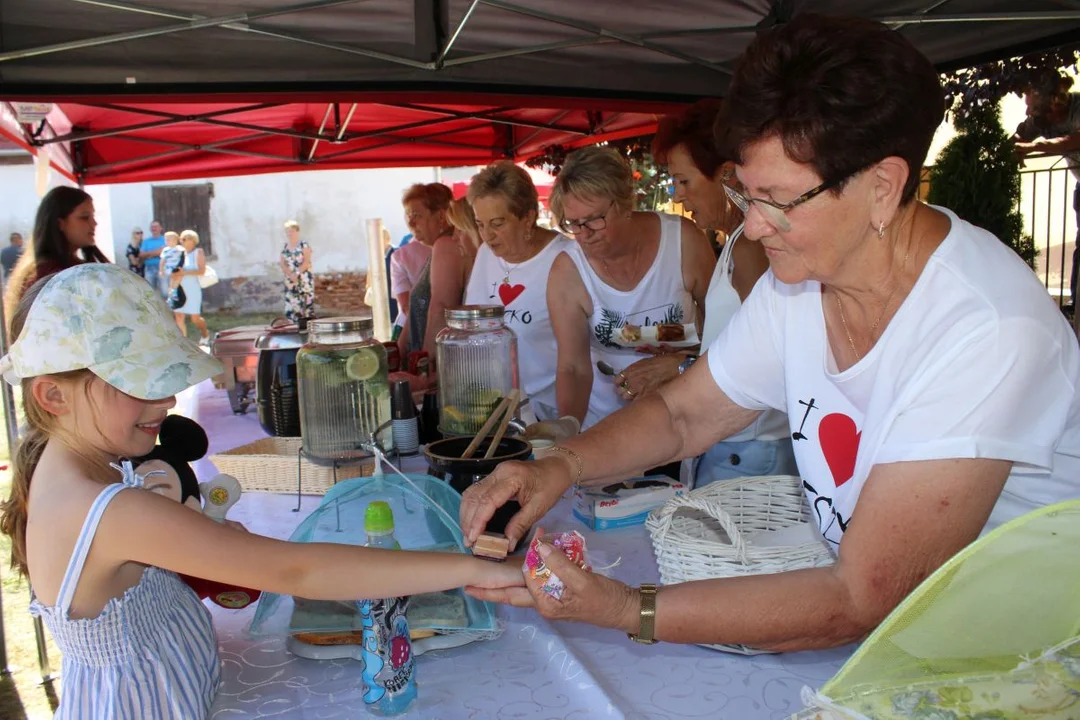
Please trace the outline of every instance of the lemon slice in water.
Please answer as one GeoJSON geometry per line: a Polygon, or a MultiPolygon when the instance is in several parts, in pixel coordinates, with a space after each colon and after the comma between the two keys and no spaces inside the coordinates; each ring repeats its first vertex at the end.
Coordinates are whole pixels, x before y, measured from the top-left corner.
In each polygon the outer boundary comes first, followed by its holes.
{"type": "Polygon", "coordinates": [[[379,367],[379,359],[376,353],[366,348],[361,348],[353,355],[348,358],[345,365],[345,371],[347,376],[351,379],[357,381],[365,381],[370,379],[378,373],[379,367]]]}

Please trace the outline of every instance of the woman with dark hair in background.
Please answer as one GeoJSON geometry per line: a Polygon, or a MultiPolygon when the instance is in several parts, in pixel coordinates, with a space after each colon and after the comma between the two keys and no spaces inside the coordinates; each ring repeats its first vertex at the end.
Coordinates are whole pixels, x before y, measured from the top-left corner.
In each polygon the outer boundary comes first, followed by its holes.
{"type": "Polygon", "coordinates": [[[474,542],[496,509],[514,497],[523,507],[505,528],[512,548],[570,486],[604,484],[603,478],[632,476],[636,469],[694,455],[749,425],[767,408],[787,411],[803,488],[819,532],[837,553],[835,565],[796,571],[635,588],[576,567],[559,551],[540,553],[567,590],[555,601],[527,576],[528,591],[475,591],[477,597],[536,606],[544,616],[621,629],[640,642],[738,644],[778,651],[838,646],[865,637],[926,577],[983,533],[1037,508],[1080,496],[1080,352],[1075,334],[1030,268],[995,236],[916,198],[921,168],[944,113],[944,97],[936,70],[903,34],[871,20],[801,14],[756,36],[735,70],[727,98],[731,109],[725,141],[735,152],[740,189],[726,191],[745,214],[745,239],[763,244],[771,267],[702,359],[683,375],[563,444],[559,452],[532,463],[501,463],[493,474],[465,492],[461,512],[467,542],[474,542]]]}
{"type": "MultiPolygon", "coordinates": [[[[707,349],[735,314],[768,267],[768,260],[761,244],[741,239],[743,214],[727,196],[725,185],[735,185],[733,154],[718,147],[714,135],[715,125],[723,123],[720,100],[709,99],[698,102],[680,114],[661,118],[651,149],[657,162],[666,165],[674,186],[673,200],[692,213],[695,224],[704,231],[716,231],[724,246],[708,287],[701,347],[707,349]]],[[[770,410],[764,412],[746,429],[714,445],[698,459],[694,473],[695,485],[740,477],[797,474],[787,417],[782,411],[770,410]]],[[[696,355],[665,354],[636,362],[615,378],[647,391],[678,377],[680,368],[686,368],[696,360],[696,355]]]]}
{"type": "Polygon", "coordinates": [[[24,252],[11,275],[4,299],[6,314],[10,317],[26,289],[38,280],[70,267],[86,262],[110,262],[96,246],[94,234],[97,225],[91,196],[83,190],[67,186],[58,186],[49,191],[42,199],[36,214],[30,252],[24,252]]]}

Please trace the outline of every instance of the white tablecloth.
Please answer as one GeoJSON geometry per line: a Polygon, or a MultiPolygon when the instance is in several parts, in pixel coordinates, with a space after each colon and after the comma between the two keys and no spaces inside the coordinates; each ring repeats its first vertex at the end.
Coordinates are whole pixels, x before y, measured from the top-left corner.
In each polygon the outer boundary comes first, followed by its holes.
{"type": "MultiPolygon", "coordinates": [[[[426,653],[417,659],[419,699],[404,717],[446,720],[584,720],[594,718],[656,719],[694,718],[748,720],[785,718],[803,707],[798,695],[804,684],[817,689],[836,672],[854,648],[746,657],[698,647],[666,644],[639,646],[618,632],[569,623],[550,623],[532,611],[501,607],[497,610],[506,632],[497,640],[426,653]]],[[[234,611],[212,606],[223,665],[223,683],[211,714],[213,718],[294,718],[305,720],[363,717],[361,664],[353,660],[313,661],[287,653],[284,638],[251,638],[246,631],[256,608],[234,611]]],[[[540,523],[548,530],[581,529],[597,566],[622,558],[610,575],[633,585],[658,580],[658,572],[645,527],[592,533],[571,517],[565,502],[540,523]]],[[[213,453],[263,437],[252,411],[243,416],[232,416],[224,392],[203,383],[182,395],[178,411],[201,422],[208,432],[213,453]]],[[[301,519],[317,507],[321,497],[304,496],[300,513],[293,513],[297,496],[246,494],[228,515],[264,535],[287,539],[301,519]]],[[[200,477],[208,479],[215,471],[207,459],[195,464],[200,477]]],[[[424,465],[415,459],[406,464],[414,471],[424,465]]]]}

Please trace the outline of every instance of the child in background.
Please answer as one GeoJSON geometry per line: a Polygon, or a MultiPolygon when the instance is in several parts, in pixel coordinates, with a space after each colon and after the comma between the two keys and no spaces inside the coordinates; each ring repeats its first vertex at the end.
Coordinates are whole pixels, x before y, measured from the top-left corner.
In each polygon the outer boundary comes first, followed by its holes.
{"type": "Polygon", "coordinates": [[[411,595],[468,585],[492,588],[522,585],[521,570],[463,555],[393,551],[333,544],[290,543],[250,534],[234,526],[218,524],[172,500],[148,491],[125,458],[144,456],[155,445],[157,433],[178,392],[220,372],[221,365],[184,337],[149,285],[115,264],[90,264],[73,267],[35,284],[22,299],[11,327],[17,339],[0,364],[5,380],[21,383],[27,429],[15,453],[11,497],[3,506],[0,529],[12,538],[12,565],[30,578],[34,593],[31,611],[43,618],[64,656],[61,701],[56,718],[206,718],[221,678],[211,615],[177,573],[307,598],[343,601],[411,595]]]}
{"type": "Polygon", "coordinates": [[[180,245],[180,235],[172,230],[164,234],[166,246],[161,250],[159,271],[164,279],[163,283],[169,283],[173,273],[177,270],[180,269],[184,262],[184,249],[180,245]]]}

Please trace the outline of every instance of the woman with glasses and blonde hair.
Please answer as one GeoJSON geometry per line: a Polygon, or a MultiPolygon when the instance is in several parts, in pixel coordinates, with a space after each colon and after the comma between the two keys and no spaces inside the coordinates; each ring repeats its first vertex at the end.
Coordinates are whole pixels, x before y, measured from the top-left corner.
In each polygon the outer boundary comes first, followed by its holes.
{"type": "Polygon", "coordinates": [[[471,180],[468,195],[483,242],[466,290],[465,302],[469,304],[497,304],[505,306],[505,322],[516,334],[519,346],[519,374],[521,386],[539,420],[558,418],[555,391],[557,356],[547,300],[547,285],[553,262],[569,244],[568,238],[537,225],[539,205],[538,193],[528,173],[510,161],[501,161],[486,167],[471,180]]]}
{"type": "Polygon", "coordinates": [[[594,365],[601,360],[619,372],[641,358],[640,353],[617,342],[625,326],[648,326],[662,324],[694,324],[701,330],[706,292],[716,259],[703,234],[687,219],[659,213],[633,211],[633,176],[628,162],[612,147],[589,147],[571,153],[556,180],[549,202],[562,230],[575,240],[553,263],[546,295],[557,348],[556,397],[559,416],[573,415],[588,428],[646,391],[644,386],[635,387],[624,378],[615,384],[594,365]]]}
{"type": "Polygon", "coordinates": [[[477,592],[477,597],[536,605],[545,617],[586,622],[622,630],[640,642],[741,644],[777,652],[838,646],[865,638],[920,582],[975,539],[1015,517],[1080,495],[1080,351],[1075,334],[1036,276],[1008,246],[944,208],[926,205],[916,198],[922,164],[946,109],[937,71],[904,34],[871,20],[802,14],[758,34],[739,62],[729,88],[725,146],[735,148],[740,191],[726,190],[745,213],[745,239],[763,244],[771,267],[702,359],[691,370],[535,463],[506,463],[464,494],[461,525],[469,542],[474,541],[495,509],[513,497],[524,507],[505,528],[512,546],[569,487],[632,475],[635,469],[695,454],[748,425],[765,409],[787,410],[804,493],[817,529],[838,556],[831,566],[780,573],[635,588],[579,569],[558,552],[540,552],[566,589],[560,601],[548,597],[530,577],[527,592],[477,592]]]}

